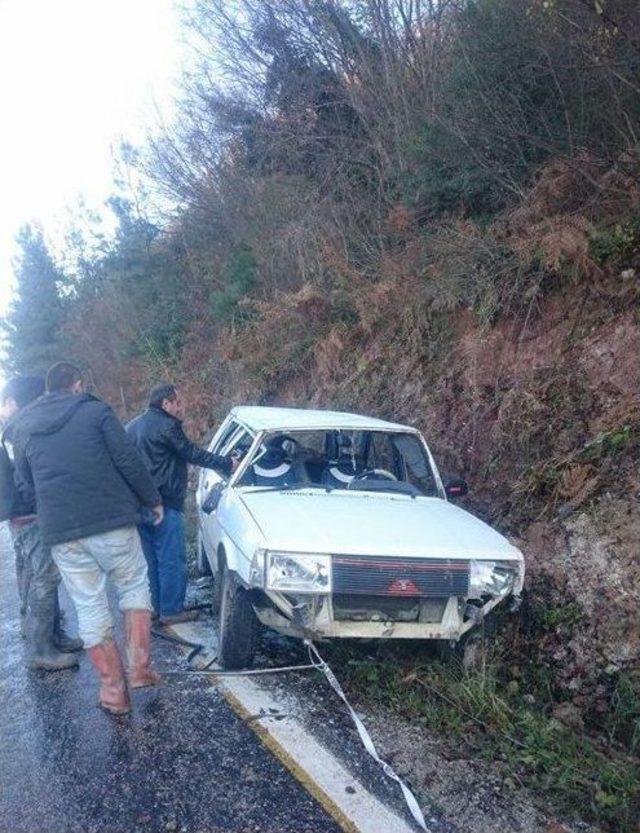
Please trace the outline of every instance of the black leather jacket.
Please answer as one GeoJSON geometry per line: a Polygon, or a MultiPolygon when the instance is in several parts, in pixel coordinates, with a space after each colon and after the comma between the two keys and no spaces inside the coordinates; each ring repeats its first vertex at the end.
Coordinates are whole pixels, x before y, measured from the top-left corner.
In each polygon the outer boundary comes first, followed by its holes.
{"type": "Polygon", "coordinates": [[[182,511],[187,489],[187,465],[190,463],[197,466],[217,470],[225,475],[231,474],[232,464],[230,459],[211,453],[191,442],[184,433],[181,421],[167,413],[161,408],[152,406],[132,421],[125,427],[141,454],[160,493],[164,507],[182,511]]]}

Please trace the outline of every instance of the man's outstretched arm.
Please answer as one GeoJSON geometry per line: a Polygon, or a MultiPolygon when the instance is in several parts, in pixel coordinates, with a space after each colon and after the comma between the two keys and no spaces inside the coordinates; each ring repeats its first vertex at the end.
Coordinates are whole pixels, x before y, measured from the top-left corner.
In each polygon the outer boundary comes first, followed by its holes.
{"type": "Polygon", "coordinates": [[[168,436],[168,442],[171,449],[180,457],[187,462],[204,468],[213,469],[228,477],[233,470],[232,459],[209,452],[188,439],[178,421],[173,421],[168,436]]]}

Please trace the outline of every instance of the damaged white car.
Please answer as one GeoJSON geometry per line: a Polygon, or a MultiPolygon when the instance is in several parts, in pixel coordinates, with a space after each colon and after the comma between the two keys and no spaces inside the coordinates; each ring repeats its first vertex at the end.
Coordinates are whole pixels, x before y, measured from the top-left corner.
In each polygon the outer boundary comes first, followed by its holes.
{"type": "Polygon", "coordinates": [[[197,491],[200,567],[215,574],[214,608],[219,618],[219,658],[223,667],[236,669],[252,664],[259,622],[284,634],[314,638],[392,638],[440,640],[448,644],[463,644],[467,634],[506,598],[515,606],[523,586],[524,564],[521,552],[486,524],[449,501],[466,493],[465,481],[453,481],[445,487],[423,436],[414,428],[354,414],[285,408],[235,407],[211,441],[210,450],[240,461],[227,483],[214,471],[202,470],[197,491]]]}

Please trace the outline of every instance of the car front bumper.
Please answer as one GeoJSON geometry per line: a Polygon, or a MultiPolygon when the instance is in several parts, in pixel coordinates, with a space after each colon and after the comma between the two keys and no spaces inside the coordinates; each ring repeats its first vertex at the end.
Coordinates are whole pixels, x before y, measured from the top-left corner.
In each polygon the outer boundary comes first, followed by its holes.
{"type": "Polygon", "coordinates": [[[273,606],[256,607],[256,613],[263,624],[284,634],[301,638],[347,638],[420,639],[457,641],[467,632],[482,622],[483,618],[511,594],[496,596],[480,607],[466,605],[456,596],[449,596],[440,622],[408,622],[385,620],[350,621],[334,619],[330,596],[310,596],[291,602],[289,598],[273,593],[267,593],[273,606]]]}

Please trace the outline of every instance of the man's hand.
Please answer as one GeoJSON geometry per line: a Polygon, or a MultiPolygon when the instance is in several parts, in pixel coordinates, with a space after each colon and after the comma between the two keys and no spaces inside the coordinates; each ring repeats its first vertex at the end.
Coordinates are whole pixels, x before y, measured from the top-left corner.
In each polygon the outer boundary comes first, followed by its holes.
{"type": "Polygon", "coordinates": [[[153,524],[155,526],[159,526],[162,522],[164,518],[164,510],[162,504],[158,504],[158,505],[152,508],[151,511],[154,517],[153,524]]]}
{"type": "Polygon", "coordinates": [[[231,471],[233,473],[237,470],[241,463],[241,458],[238,456],[234,456],[232,455],[230,459],[231,459],[231,463],[232,467],[231,471]]]}

